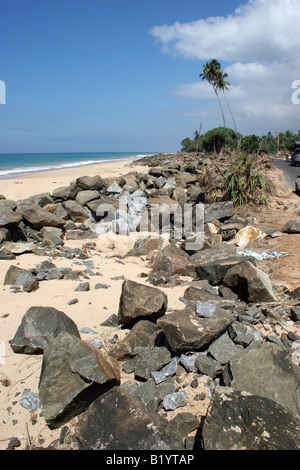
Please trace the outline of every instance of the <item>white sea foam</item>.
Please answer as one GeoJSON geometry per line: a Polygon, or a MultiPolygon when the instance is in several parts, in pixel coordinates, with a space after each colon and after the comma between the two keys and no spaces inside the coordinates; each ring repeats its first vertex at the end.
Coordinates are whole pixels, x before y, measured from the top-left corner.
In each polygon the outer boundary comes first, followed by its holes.
{"type": "Polygon", "coordinates": [[[83,160],[76,162],[66,162],[58,163],[50,165],[46,165],[27,167],[23,167],[11,168],[3,170],[0,170],[0,178],[19,175],[20,176],[26,175],[30,173],[46,171],[84,166],[88,165],[115,162],[119,161],[134,160],[146,157],[153,155],[153,154],[142,154],[138,155],[126,156],[123,157],[107,159],[87,160],[83,160]]]}

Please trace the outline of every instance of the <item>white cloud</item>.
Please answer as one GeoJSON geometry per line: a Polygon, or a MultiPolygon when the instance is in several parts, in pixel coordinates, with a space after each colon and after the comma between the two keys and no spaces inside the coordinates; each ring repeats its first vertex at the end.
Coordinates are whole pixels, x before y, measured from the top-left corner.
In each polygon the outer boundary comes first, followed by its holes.
{"type": "MultiPolygon", "coordinates": [[[[292,82],[300,78],[300,36],[298,32],[300,23],[300,0],[251,0],[227,17],[213,17],[186,23],[177,22],[172,25],[155,26],[149,33],[162,45],[162,50],[165,54],[205,62],[213,58],[230,64],[225,70],[228,74],[231,85],[227,95],[233,110],[243,130],[252,129],[259,133],[260,125],[262,134],[268,127],[271,131],[281,125],[282,130],[289,128],[297,130],[300,123],[298,119],[300,107],[292,104],[292,82]]],[[[190,84],[179,84],[173,93],[185,98],[215,99],[213,91],[200,80],[190,84]]]]}

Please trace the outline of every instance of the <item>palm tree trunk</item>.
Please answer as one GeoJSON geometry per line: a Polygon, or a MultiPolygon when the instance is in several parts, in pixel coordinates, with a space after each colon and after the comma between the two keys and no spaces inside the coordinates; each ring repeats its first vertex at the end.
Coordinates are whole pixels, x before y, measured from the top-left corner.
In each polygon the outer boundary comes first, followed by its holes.
{"type": "Polygon", "coordinates": [[[223,121],[223,125],[225,129],[226,127],[226,126],[224,114],[223,110],[219,96],[215,87],[213,85],[213,88],[217,97],[219,104],[222,116],[223,121]]]}
{"type": "MultiPolygon", "coordinates": [[[[227,99],[226,96],[224,89],[223,90],[223,94],[228,108],[233,122],[235,131],[238,136],[238,133],[235,121],[230,107],[227,99]]],[[[241,138],[239,138],[238,143],[238,151],[239,151],[241,143],[241,138]]]]}

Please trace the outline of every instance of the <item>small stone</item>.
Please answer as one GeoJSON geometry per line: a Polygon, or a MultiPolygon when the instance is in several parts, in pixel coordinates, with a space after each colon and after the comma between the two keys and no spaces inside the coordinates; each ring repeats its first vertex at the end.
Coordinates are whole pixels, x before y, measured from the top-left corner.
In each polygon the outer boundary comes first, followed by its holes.
{"type": "Polygon", "coordinates": [[[196,315],[201,318],[209,318],[213,316],[215,312],[216,308],[216,306],[212,304],[205,302],[196,302],[196,315]]]}
{"type": "Polygon", "coordinates": [[[182,407],[187,405],[187,396],[186,392],[175,392],[165,396],[163,400],[163,408],[168,411],[169,410],[174,410],[179,407],[182,407]]]}
{"type": "Polygon", "coordinates": [[[77,302],[78,304],[78,299],[76,298],[71,300],[67,303],[69,306],[76,304],[77,302]]]}
{"type": "Polygon", "coordinates": [[[39,394],[28,391],[24,391],[19,401],[19,404],[24,408],[32,412],[36,411],[40,406],[39,394]]]}
{"type": "Polygon", "coordinates": [[[80,283],[76,289],[75,290],[75,291],[84,292],[88,291],[90,290],[90,286],[88,282],[82,282],[84,283],[80,283]]]}
{"type": "Polygon", "coordinates": [[[101,289],[108,289],[110,286],[106,284],[101,283],[97,283],[95,286],[95,288],[96,290],[101,289]]]}

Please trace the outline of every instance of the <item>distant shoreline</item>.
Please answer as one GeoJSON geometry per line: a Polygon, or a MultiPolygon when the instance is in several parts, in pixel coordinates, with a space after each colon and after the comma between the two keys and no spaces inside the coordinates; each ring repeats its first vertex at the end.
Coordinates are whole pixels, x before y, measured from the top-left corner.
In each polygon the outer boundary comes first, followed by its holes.
{"type": "MultiPolygon", "coordinates": [[[[55,161],[51,162],[47,165],[37,163],[30,166],[24,166],[18,165],[2,169],[0,164],[0,181],[26,177],[30,175],[52,171],[65,170],[95,165],[109,164],[115,162],[131,161],[140,159],[148,156],[155,155],[155,153],[113,152],[107,153],[103,152],[103,159],[99,158],[95,159],[81,159],[77,161],[75,159],[68,161],[69,160],[55,161]],[[114,156],[109,159],[110,154],[114,156]]],[[[44,156],[48,155],[52,157],[60,156],[86,155],[84,156],[100,155],[100,153],[84,153],[86,154],[78,153],[77,154],[71,153],[65,153],[61,154],[13,154],[10,156],[24,156],[28,155],[29,157],[36,156],[44,156]]],[[[5,155],[8,156],[8,154],[1,154],[5,155]]],[[[0,156],[0,162],[1,160],[1,155],[0,156]]]]}

